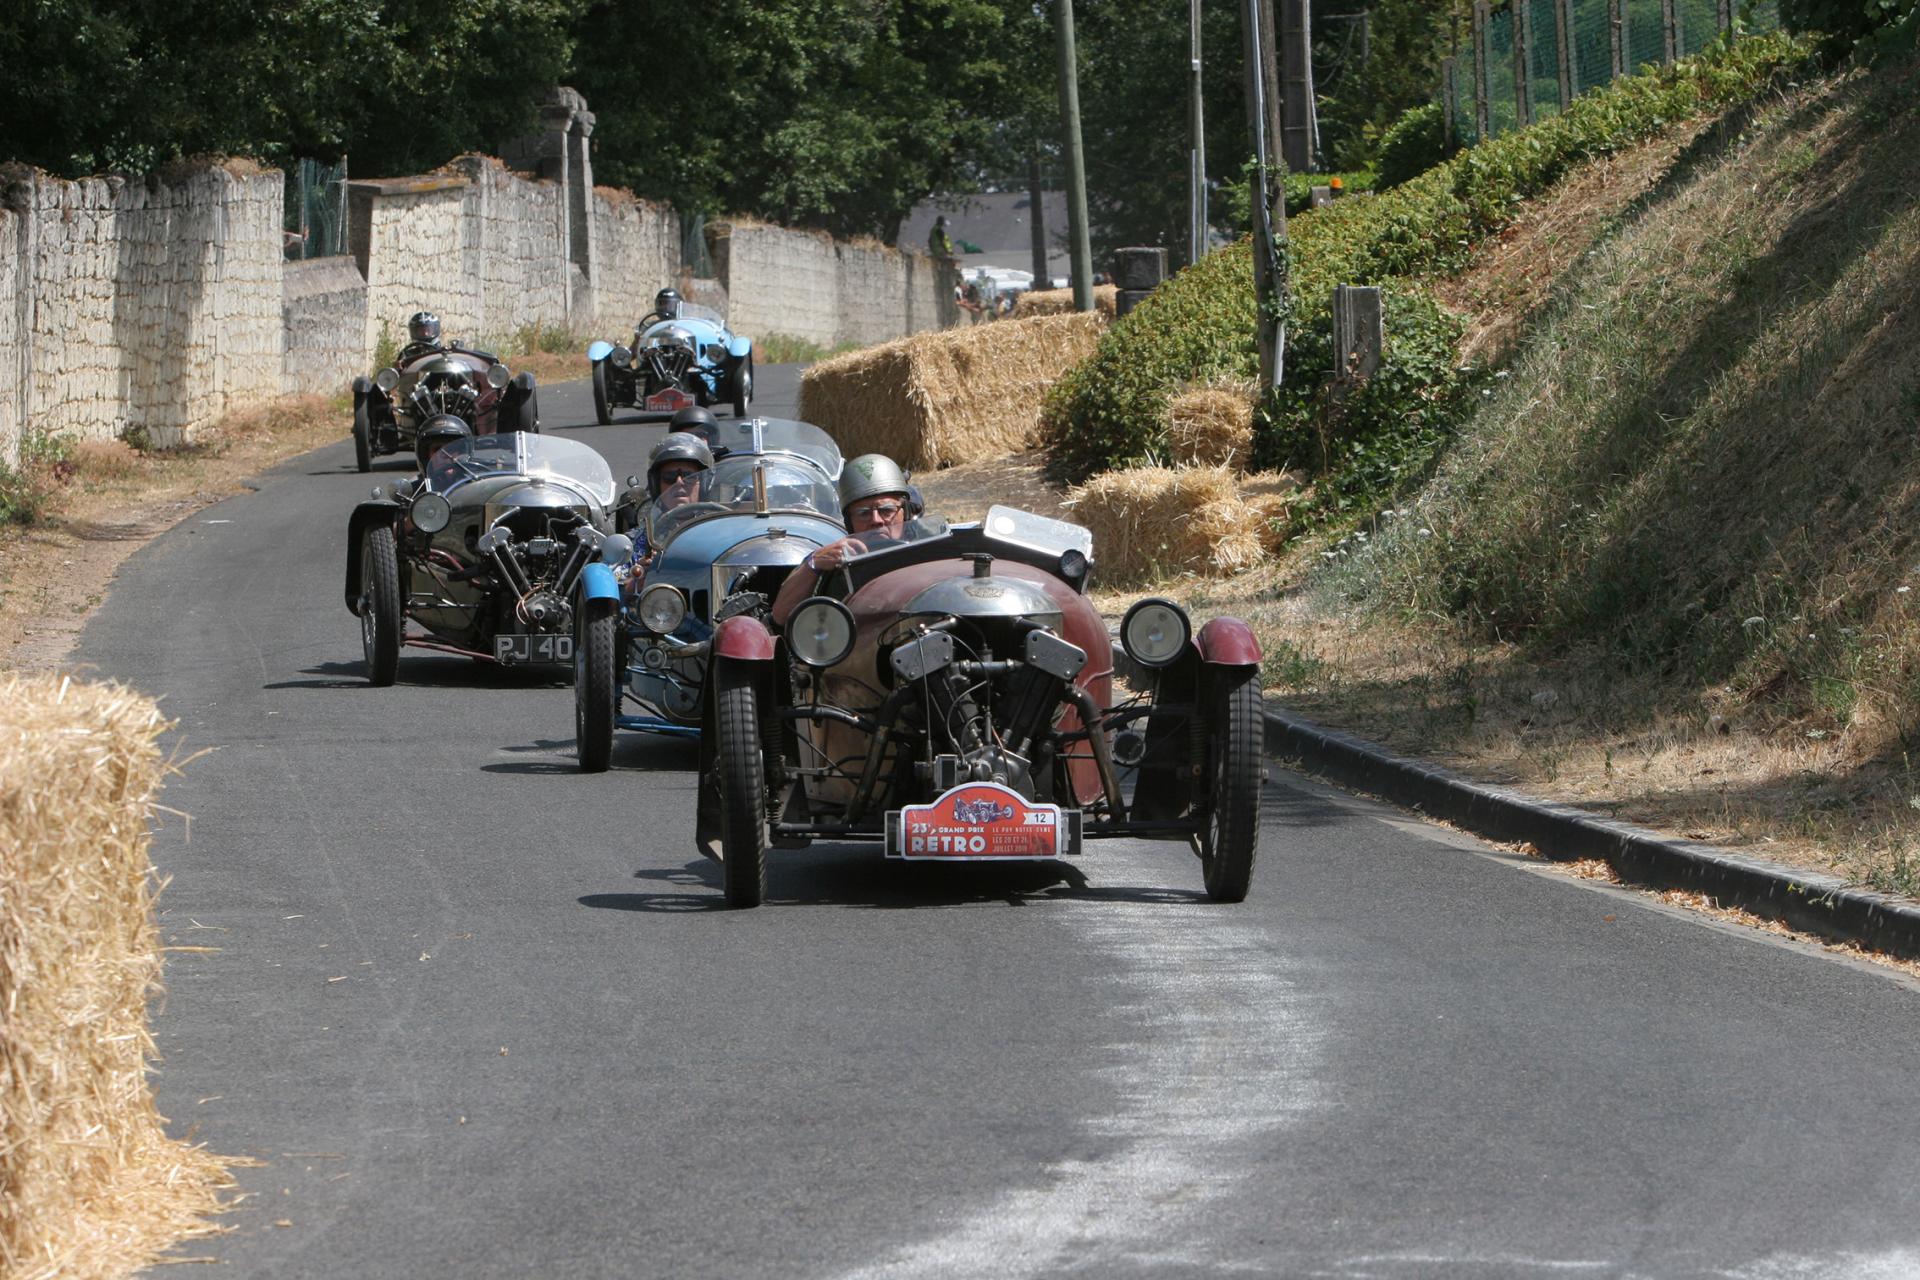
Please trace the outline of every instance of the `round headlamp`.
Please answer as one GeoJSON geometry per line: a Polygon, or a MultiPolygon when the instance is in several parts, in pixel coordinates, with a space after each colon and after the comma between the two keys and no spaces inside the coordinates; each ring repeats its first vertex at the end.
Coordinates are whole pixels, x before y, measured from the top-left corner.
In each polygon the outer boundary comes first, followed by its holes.
{"type": "Polygon", "coordinates": [[[852,649],[855,637],[854,619],[849,609],[837,599],[817,596],[803,601],[789,616],[785,630],[786,641],[793,655],[810,666],[823,668],[832,666],[843,660],[852,649]]]}
{"type": "Polygon", "coordinates": [[[492,388],[499,389],[505,386],[510,379],[510,373],[507,367],[503,364],[496,362],[488,366],[486,373],[486,380],[492,388]]]}
{"type": "Polygon", "coordinates": [[[632,362],[633,354],[630,349],[624,346],[615,346],[608,358],[613,365],[620,368],[627,368],[632,362]]]}
{"type": "Polygon", "coordinates": [[[1130,658],[1144,667],[1157,668],[1173,663],[1185,650],[1191,635],[1190,621],[1178,605],[1164,599],[1148,598],[1135,603],[1124,616],[1121,628],[1121,645],[1130,658]]]}
{"type": "Polygon", "coordinates": [[[612,565],[629,563],[632,559],[633,547],[632,539],[628,535],[616,533],[608,536],[602,540],[599,549],[599,558],[604,563],[612,565]]]}
{"type": "Polygon", "coordinates": [[[426,492],[419,495],[412,504],[410,516],[415,527],[424,533],[433,534],[443,530],[449,522],[451,514],[450,504],[443,495],[433,492],[426,492]]]}
{"type": "Polygon", "coordinates": [[[640,597],[638,611],[641,624],[654,634],[669,635],[678,627],[686,615],[687,606],[685,597],[679,589],[669,584],[661,583],[647,587],[640,597]]]}
{"type": "Polygon", "coordinates": [[[391,366],[379,371],[375,378],[375,384],[383,392],[390,392],[394,390],[400,379],[399,371],[391,366]]]}
{"type": "Polygon", "coordinates": [[[1060,554],[1059,567],[1062,576],[1076,583],[1084,579],[1089,567],[1089,562],[1085,554],[1076,548],[1070,548],[1060,554]]]}

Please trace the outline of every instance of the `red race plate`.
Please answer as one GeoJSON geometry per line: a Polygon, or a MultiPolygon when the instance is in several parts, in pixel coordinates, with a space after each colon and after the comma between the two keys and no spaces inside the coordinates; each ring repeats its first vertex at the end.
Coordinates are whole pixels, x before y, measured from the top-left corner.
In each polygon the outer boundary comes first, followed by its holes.
{"type": "Polygon", "coordinates": [[[693,396],[686,392],[677,388],[667,388],[646,398],[644,409],[649,411],[674,412],[694,406],[696,402],[693,396]]]}
{"type": "Polygon", "coordinates": [[[888,815],[886,856],[914,860],[973,860],[1052,859],[1064,856],[1066,835],[1060,806],[1030,803],[1011,789],[992,783],[966,783],[951,789],[931,804],[905,807],[888,815]]]}

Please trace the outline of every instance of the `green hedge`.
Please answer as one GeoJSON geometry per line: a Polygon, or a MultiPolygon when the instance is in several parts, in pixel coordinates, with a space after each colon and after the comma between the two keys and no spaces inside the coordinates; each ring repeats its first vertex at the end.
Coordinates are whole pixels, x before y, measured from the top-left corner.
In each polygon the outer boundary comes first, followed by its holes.
{"type": "MultiPolygon", "coordinates": [[[[1452,342],[1452,326],[1416,279],[1462,267],[1477,242],[1512,219],[1515,203],[1543,191],[1581,161],[1629,147],[1674,121],[1744,99],[1762,87],[1777,68],[1804,58],[1804,48],[1783,35],[1754,38],[1616,83],[1541,124],[1490,140],[1387,192],[1312,211],[1289,223],[1292,287],[1287,384],[1256,419],[1255,459],[1262,466],[1303,465],[1317,437],[1322,387],[1331,371],[1329,300],[1337,283],[1375,283],[1386,289],[1389,337],[1386,366],[1360,402],[1347,404],[1340,434],[1366,457],[1334,448],[1330,462],[1396,476],[1433,447],[1461,387],[1461,374],[1438,344],[1452,342]]],[[[1181,386],[1217,377],[1246,378],[1257,373],[1250,243],[1243,241],[1181,271],[1105,334],[1095,352],[1056,384],[1045,401],[1042,419],[1054,478],[1076,483],[1102,471],[1165,456],[1165,402],[1181,386]]],[[[1356,481],[1337,477],[1323,488],[1337,508],[1353,501],[1356,481]]]]}

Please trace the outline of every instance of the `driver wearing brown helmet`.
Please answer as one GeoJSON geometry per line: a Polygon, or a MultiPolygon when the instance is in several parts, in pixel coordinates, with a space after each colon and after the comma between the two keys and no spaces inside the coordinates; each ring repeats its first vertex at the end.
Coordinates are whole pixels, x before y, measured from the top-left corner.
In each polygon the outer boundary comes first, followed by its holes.
{"type": "Polygon", "coordinates": [[[945,521],[923,516],[917,493],[904,470],[889,457],[868,453],[846,463],[839,482],[839,498],[849,535],[812,551],[789,575],[779,590],[773,611],[776,621],[782,622],[791,610],[813,593],[821,576],[854,558],[894,542],[913,541],[947,532],[945,521]]]}

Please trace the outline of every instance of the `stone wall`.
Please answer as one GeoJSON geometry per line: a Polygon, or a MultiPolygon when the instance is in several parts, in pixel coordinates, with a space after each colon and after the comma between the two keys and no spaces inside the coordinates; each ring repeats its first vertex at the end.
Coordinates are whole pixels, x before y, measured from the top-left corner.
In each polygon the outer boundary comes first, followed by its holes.
{"type": "Polygon", "coordinates": [[[440,316],[446,335],[467,338],[477,336],[483,316],[474,278],[466,271],[465,213],[469,184],[464,178],[440,176],[378,183],[349,183],[351,242],[367,291],[366,326],[362,342],[369,357],[383,338],[396,345],[406,342],[405,319],[415,311],[429,310],[440,316]]]}
{"type": "Polygon", "coordinates": [[[285,263],[283,282],[284,346],[282,389],[286,394],[344,394],[355,376],[371,373],[371,354],[366,346],[368,290],[353,258],[343,256],[285,263]]]}
{"type": "Polygon", "coordinates": [[[678,214],[670,207],[637,198],[622,190],[599,188],[594,193],[595,238],[594,313],[591,323],[593,335],[611,340],[625,340],[633,324],[651,308],[657,290],[674,284],[681,273],[678,214]]]}
{"type": "Polygon", "coordinates": [[[281,174],[235,166],[136,180],[109,178],[67,182],[26,170],[10,173],[1,202],[18,215],[13,240],[17,289],[27,294],[16,320],[23,392],[17,415],[22,428],[88,439],[106,439],[138,428],[161,447],[183,443],[193,428],[232,409],[251,406],[279,392],[281,377],[281,174]]]}
{"type": "Polygon", "coordinates": [[[20,218],[10,210],[0,209],[0,468],[18,466],[20,429],[26,380],[22,348],[17,339],[28,295],[20,288],[19,257],[17,252],[20,218]]]}
{"type": "Polygon", "coordinates": [[[953,269],[949,263],[873,243],[837,243],[823,233],[792,230],[759,223],[739,222],[709,224],[709,244],[718,276],[729,294],[731,327],[754,336],[779,333],[831,347],[847,343],[865,345],[957,323],[959,312],[952,299],[953,269]]]}

